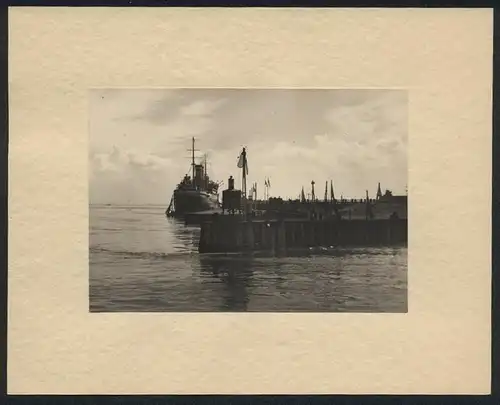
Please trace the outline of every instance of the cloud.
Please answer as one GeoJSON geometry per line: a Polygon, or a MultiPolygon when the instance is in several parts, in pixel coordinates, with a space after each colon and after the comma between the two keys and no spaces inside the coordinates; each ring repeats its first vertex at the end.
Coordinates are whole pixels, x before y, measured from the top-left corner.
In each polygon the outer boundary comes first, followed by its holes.
{"type": "Polygon", "coordinates": [[[216,111],[224,102],[226,100],[220,99],[222,100],[198,100],[191,103],[187,105],[182,106],[180,109],[180,115],[183,116],[193,117],[194,116],[205,116],[210,115],[216,111]]]}
{"type": "Polygon", "coordinates": [[[168,91],[160,90],[154,90],[149,92],[139,91],[132,91],[137,97],[133,103],[127,103],[137,108],[129,108],[122,111],[123,112],[112,119],[119,121],[140,121],[155,125],[168,125],[180,121],[184,118],[206,117],[213,113],[220,106],[224,103],[224,99],[209,96],[202,99],[192,99],[186,94],[186,90],[172,90],[168,91]]]}
{"type": "Polygon", "coordinates": [[[99,153],[92,156],[91,159],[92,164],[91,169],[96,175],[108,172],[123,172],[132,169],[138,169],[146,171],[152,171],[163,170],[173,166],[172,160],[170,159],[158,156],[152,153],[144,153],[128,150],[123,150],[115,146],[109,153],[99,153]]]}
{"type": "Polygon", "coordinates": [[[156,90],[137,90],[120,92],[112,96],[94,97],[91,106],[91,186],[94,200],[123,199],[168,203],[172,190],[183,175],[189,170],[190,140],[192,136],[197,138],[196,147],[209,154],[209,174],[217,180],[225,180],[232,174],[238,182],[242,179],[235,163],[242,146],[248,147],[250,171],[249,182],[257,181],[262,191],[265,177],[272,178],[272,194],[296,197],[302,186],[308,188],[313,179],[321,190],[325,181],[333,179],[340,195],[357,197],[363,196],[366,189],[376,188],[378,181],[397,192],[404,192],[407,180],[407,93],[400,90],[260,90],[191,89],[174,91],[156,90]]]}
{"type": "Polygon", "coordinates": [[[165,201],[171,191],[166,185],[176,180],[175,164],[172,159],[161,157],[154,154],[148,154],[114,147],[111,151],[92,155],[90,159],[90,199],[92,203],[105,203],[109,202],[122,203],[147,203],[165,201]]]}

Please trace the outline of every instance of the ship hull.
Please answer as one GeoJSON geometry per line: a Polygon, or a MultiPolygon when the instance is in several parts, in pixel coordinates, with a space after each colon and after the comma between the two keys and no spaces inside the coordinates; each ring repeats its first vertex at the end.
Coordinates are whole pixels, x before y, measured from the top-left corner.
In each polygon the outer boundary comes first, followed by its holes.
{"type": "Polygon", "coordinates": [[[200,191],[194,190],[175,190],[173,198],[174,205],[173,216],[180,217],[188,213],[202,212],[203,211],[217,210],[219,207],[217,196],[215,195],[200,191]]]}

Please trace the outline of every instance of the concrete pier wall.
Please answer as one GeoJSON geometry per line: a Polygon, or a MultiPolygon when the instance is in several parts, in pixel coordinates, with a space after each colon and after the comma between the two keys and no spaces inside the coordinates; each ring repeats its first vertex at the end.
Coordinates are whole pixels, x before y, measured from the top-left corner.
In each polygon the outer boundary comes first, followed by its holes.
{"type": "Polygon", "coordinates": [[[222,216],[202,224],[200,234],[199,253],[243,252],[257,250],[267,250],[283,252],[289,250],[313,247],[347,246],[354,245],[362,246],[402,244],[407,242],[407,219],[341,220],[332,219],[322,220],[272,220],[268,221],[260,220],[244,220],[240,217],[222,216]]]}

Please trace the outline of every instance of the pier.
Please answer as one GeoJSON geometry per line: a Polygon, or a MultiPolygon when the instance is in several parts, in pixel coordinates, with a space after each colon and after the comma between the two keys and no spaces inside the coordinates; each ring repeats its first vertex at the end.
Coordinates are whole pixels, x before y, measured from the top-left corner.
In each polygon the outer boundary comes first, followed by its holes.
{"type": "Polygon", "coordinates": [[[228,189],[224,191],[221,212],[193,214],[185,218],[186,224],[196,224],[201,226],[199,245],[199,253],[226,253],[264,251],[283,252],[312,248],[327,248],[341,246],[385,246],[398,245],[407,243],[407,196],[394,196],[389,192],[382,196],[379,183],[377,199],[370,199],[367,190],[365,199],[346,201],[336,201],[331,188],[332,199],[316,200],[314,194],[314,180],[312,183],[312,199],[308,201],[304,199],[285,201],[279,198],[269,199],[265,207],[253,200],[245,198],[245,193],[234,189],[234,182],[231,176],[228,189]],[[257,207],[266,210],[254,210],[257,207]]]}
{"type": "Polygon", "coordinates": [[[257,183],[254,183],[248,192],[246,182],[248,170],[246,148],[243,148],[236,165],[242,170],[242,186],[240,190],[235,188],[235,181],[232,175],[228,180],[228,187],[222,193],[222,203],[205,210],[198,210],[183,213],[185,225],[200,226],[199,253],[219,253],[265,251],[285,252],[289,250],[319,247],[355,246],[398,245],[407,243],[407,196],[394,196],[389,189],[383,195],[379,182],[375,199],[370,199],[368,189],[364,199],[336,199],[333,187],[333,181],[330,181],[330,196],[328,196],[328,181],[325,182],[324,199],[320,200],[316,198],[315,181],[311,180],[311,190],[310,197],[306,198],[303,186],[299,198],[295,200],[269,197],[270,178],[265,181],[265,201],[257,200],[257,183]]]}
{"type": "Polygon", "coordinates": [[[268,251],[285,252],[289,250],[316,247],[356,246],[374,246],[403,244],[407,242],[407,220],[403,218],[375,219],[371,220],[359,219],[344,220],[332,219],[319,220],[299,219],[267,220],[249,218],[245,220],[236,216],[222,216],[208,222],[204,222],[201,226],[199,249],[199,253],[221,253],[259,251],[268,251]]]}

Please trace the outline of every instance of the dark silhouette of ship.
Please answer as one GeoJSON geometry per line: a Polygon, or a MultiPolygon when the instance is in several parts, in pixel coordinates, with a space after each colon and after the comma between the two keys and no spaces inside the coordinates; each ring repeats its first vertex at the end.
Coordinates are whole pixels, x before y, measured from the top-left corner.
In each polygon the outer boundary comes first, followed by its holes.
{"type": "Polygon", "coordinates": [[[174,191],[169,205],[166,211],[167,217],[181,217],[189,213],[208,211],[218,211],[220,207],[218,191],[220,184],[210,179],[207,173],[207,161],[205,156],[202,163],[195,163],[195,139],[192,137],[192,148],[188,151],[192,152],[191,174],[186,174],[183,179],[179,182],[174,191]]]}

